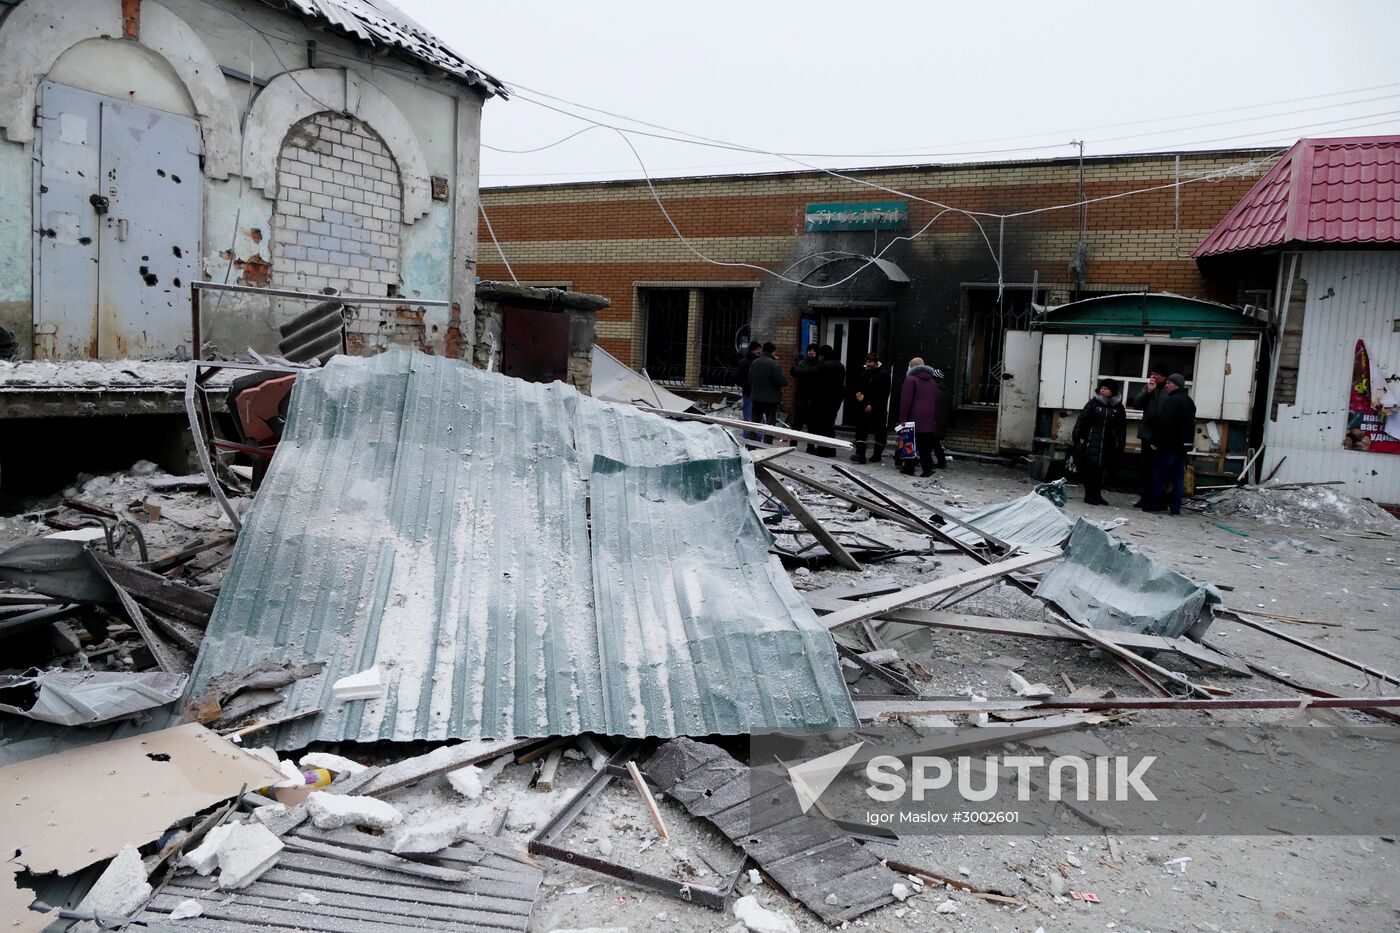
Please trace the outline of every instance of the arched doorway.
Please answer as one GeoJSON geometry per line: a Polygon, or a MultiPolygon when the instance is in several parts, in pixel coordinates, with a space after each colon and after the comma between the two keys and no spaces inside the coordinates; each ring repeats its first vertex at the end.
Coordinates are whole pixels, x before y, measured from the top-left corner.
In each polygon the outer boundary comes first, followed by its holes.
{"type": "Polygon", "coordinates": [[[394,296],[401,286],[400,243],[403,220],[400,170],[382,138],[366,123],[350,116],[321,111],[296,123],[284,137],[278,160],[271,277],[273,286],[318,291],[331,286],[339,292],[394,296]]]}

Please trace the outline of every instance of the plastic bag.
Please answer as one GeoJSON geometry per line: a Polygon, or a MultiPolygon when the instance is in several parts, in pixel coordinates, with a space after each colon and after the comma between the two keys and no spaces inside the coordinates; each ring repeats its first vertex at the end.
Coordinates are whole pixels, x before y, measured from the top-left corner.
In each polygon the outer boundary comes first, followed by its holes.
{"type": "Polygon", "coordinates": [[[894,458],[896,462],[917,459],[917,452],[915,434],[915,426],[913,422],[908,422],[895,425],[895,443],[894,458]]]}

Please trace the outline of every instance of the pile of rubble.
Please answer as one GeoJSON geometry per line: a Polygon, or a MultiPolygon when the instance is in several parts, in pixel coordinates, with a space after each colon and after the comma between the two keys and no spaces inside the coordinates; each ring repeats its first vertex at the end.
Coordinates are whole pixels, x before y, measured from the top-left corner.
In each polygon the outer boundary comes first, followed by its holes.
{"type": "Polygon", "coordinates": [[[1224,516],[1242,516],[1265,524],[1301,528],[1353,531],[1377,531],[1400,535],[1400,520],[1371,501],[1354,497],[1338,490],[1331,484],[1309,484],[1305,483],[1240,487],[1209,495],[1205,500],[1207,512],[1224,516]]]}
{"type": "MultiPolygon", "coordinates": [[[[731,914],[750,931],[796,929],[755,895],[775,887],[825,923],[842,924],[880,908],[953,915],[970,898],[1014,911],[1028,904],[1024,890],[975,884],[966,873],[916,861],[894,833],[847,821],[815,799],[800,762],[758,756],[747,740],[758,733],[830,736],[873,723],[908,725],[908,754],[1030,743],[1122,718],[1132,709],[1272,708],[1298,698],[1232,699],[1222,680],[1268,673],[1203,640],[1221,614],[1268,633],[1268,624],[1221,607],[1221,597],[1036,495],[967,511],[796,451],[807,435],[765,427],[792,445],[745,442],[704,414],[665,417],[423,356],[392,353],[300,373],[281,443],[236,535],[214,502],[206,477],[168,477],[142,466],[121,477],[89,480],[35,511],[0,560],[0,637],[9,669],[0,683],[0,799],[10,871],[0,876],[0,901],[23,931],[60,919],[225,931],[266,925],[313,930],[432,928],[526,929],[539,899],[587,891],[597,880],[556,891],[545,875],[551,866],[731,914]],[[959,681],[944,636],[993,646],[974,659],[999,682],[959,681]],[[1067,661],[1049,686],[1007,649],[1027,643],[1067,661]],[[1088,685],[1123,671],[1148,697],[1088,685]]],[[[1329,652],[1328,656],[1394,684],[1395,678],[1329,652]]],[[[214,478],[239,496],[238,470],[214,478]]],[[[1333,699],[1381,714],[1378,702],[1333,699]]]]}

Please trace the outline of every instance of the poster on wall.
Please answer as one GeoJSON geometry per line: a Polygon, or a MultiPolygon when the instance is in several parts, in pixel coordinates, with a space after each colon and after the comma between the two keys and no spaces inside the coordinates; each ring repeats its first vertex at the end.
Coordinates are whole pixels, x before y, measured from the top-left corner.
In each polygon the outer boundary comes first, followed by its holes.
{"type": "Polygon", "coordinates": [[[1346,429],[1343,444],[1346,449],[1383,453],[1400,454],[1400,399],[1390,388],[1384,374],[1372,363],[1363,340],[1356,342],[1346,429]]]}

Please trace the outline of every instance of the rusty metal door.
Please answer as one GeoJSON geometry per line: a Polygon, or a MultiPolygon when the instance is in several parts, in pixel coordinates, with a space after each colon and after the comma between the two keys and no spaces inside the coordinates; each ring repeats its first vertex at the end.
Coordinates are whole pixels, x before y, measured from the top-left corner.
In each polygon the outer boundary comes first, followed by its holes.
{"type": "Polygon", "coordinates": [[[506,306],[503,310],[502,339],[502,373],[533,382],[546,383],[556,381],[567,381],[569,342],[569,321],[565,312],[506,306]]]}
{"type": "Polygon", "coordinates": [[[42,355],[57,358],[146,358],[189,355],[188,284],[197,272],[202,221],[201,139],[197,121],[46,82],[41,91],[41,146],[36,201],[43,224],[36,253],[36,321],[42,355]]]}

